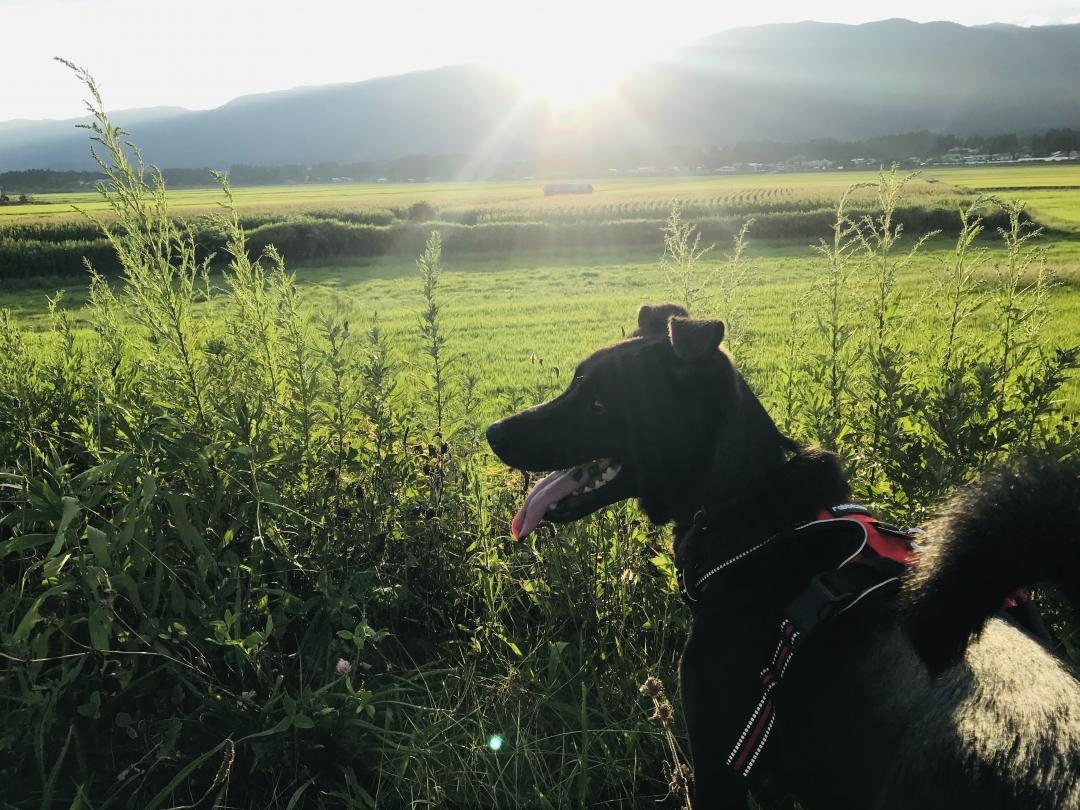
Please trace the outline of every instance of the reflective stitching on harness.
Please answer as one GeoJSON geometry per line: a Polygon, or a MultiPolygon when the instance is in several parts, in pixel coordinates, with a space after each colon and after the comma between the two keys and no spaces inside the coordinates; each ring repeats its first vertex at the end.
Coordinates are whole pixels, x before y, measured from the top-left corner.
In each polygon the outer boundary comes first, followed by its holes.
{"type": "Polygon", "coordinates": [[[716,566],[701,577],[693,586],[698,589],[706,580],[730,565],[755,552],[776,539],[780,535],[773,535],[755,546],[745,550],[734,557],[716,566]]]}
{"type": "MultiPolygon", "coordinates": [[[[791,530],[792,534],[817,525],[840,522],[849,522],[857,524],[863,532],[863,539],[858,548],[854,553],[836,567],[840,568],[847,564],[864,551],[867,545],[869,536],[868,528],[863,522],[852,517],[842,516],[812,521],[798,526],[791,530]]],[[[693,588],[698,589],[709,579],[732,564],[759,550],[784,533],[778,533],[716,566],[707,572],[694,583],[693,588]]],[[[698,601],[689,596],[688,588],[683,590],[691,601],[698,601]]]]}
{"type": "Polygon", "coordinates": [[[748,776],[751,770],[764,749],[776,719],[775,710],[770,718],[757,746],[743,772],[743,776],[748,776]]]}
{"type": "MultiPolygon", "coordinates": [[[[786,638],[781,638],[778,642],[771,661],[770,668],[776,664],[781,649],[786,642],[786,638]]],[[[784,624],[782,621],[781,625],[781,629],[783,628],[784,624]]]]}
{"type": "Polygon", "coordinates": [[[739,752],[744,742],[755,724],[760,713],[769,702],[769,697],[775,682],[767,686],[758,704],[742,732],[738,738],[735,746],[726,760],[726,764],[730,766],[739,752]]]}
{"type": "MultiPolygon", "coordinates": [[[[791,661],[794,657],[794,650],[793,649],[786,658],[782,665],[780,670],[778,674],[778,678],[782,678],[786,672],[786,668],[787,669],[791,661]]],[[[800,635],[796,632],[795,636],[800,635]]]]}
{"type": "Polygon", "coordinates": [[[775,715],[775,707],[771,700],[766,704],[764,712],[756,723],[748,744],[736,760],[733,767],[738,771],[742,770],[744,774],[748,773],[748,769],[752,766],[747,765],[747,770],[743,770],[744,765],[754,752],[761,740],[764,732],[775,715]]]}

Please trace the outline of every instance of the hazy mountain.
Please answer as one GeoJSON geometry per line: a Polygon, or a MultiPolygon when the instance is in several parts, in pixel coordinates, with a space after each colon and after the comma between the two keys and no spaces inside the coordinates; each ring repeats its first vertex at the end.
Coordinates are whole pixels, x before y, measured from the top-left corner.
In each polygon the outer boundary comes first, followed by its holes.
{"type": "MultiPolygon", "coordinates": [[[[1024,133],[1080,123],[1080,25],[1024,28],[999,24],[977,27],[889,20],[856,26],[807,22],[731,30],[702,40],[667,61],[641,65],[623,78],[617,100],[596,100],[571,117],[552,115],[543,102],[525,99],[513,81],[489,66],[461,65],[356,83],[311,87],[242,97],[209,112],[159,108],[118,115],[151,162],[171,167],[384,160],[411,154],[476,154],[480,174],[485,162],[530,157],[540,153],[601,149],[723,144],[756,139],[797,142],[818,138],[852,139],[925,129],[960,134],[1024,133]]],[[[86,133],[67,121],[0,123],[0,170],[28,168],[88,168],[86,133]]]]}
{"type": "MultiPolygon", "coordinates": [[[[76,130],[77,125],[90,123],[92,119],[88,115],[80,118],[61,120],[37,120],[19,119],[0,122],[0,162],[6,158],[8,148],[20,148],[32,142],[46,143],[58,140],[70,139],[74,132],[79,132],[79,141],[86,137],[85,130],[76,130]]],[[[186,108],[161,106],[150,108],[118,111],[110,116],[119,125],[128,129],[190,113],[186,108]]],[[[37,168],[50,168],[48,165],[37,168]]]]}

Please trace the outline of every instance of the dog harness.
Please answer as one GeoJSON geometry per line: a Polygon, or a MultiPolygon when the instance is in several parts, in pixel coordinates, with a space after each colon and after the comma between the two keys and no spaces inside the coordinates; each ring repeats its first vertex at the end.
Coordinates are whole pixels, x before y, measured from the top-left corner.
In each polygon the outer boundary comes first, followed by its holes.
{"type": "MultiPolygon", "coordinates": [[[[852,594],[848,586],[866,578],[850,572],[876,571],[881,574],[889,574],[879,584],[897,579],[906,566],[912,562],[917,549],[916,538],[923,533],[921,529],[901,529],[875,519],[867,508],[859,504],[846,503],[820,510],[816,520],[797,526],[793,529],[774,535],[728,559],[712,566],[702,573],[691,573],[681,567],[677,572],[678,586],[683,599],[692,607],[698,601],[712,579],[733,565],[764,549],[778,539],[825,528],[825,524],[841,521],[858,523],[862,528],[862,538],[846,557],[841,560],[834,570],[825,571],[814,578],[809,589],[816,587],[821,594],[829,596],[827,603],[831,606],[844,601],[845,595],[862,596],[862,589],[852,594]],[[863,563],[863,568],[852,568],[851,563],[863,563]]],[[[818,612],[828,612],[825,604],[818,612]]],[[[804,606],[809,609],[811,600],[804,606]]],[[[841,608],[853,607],[852,603],[841,608]]]]}
{"type": "Polygon", "coordinates": [[[899,528],[875,519],[866,508],[858,504],[846,503],[821,510],[816,520],[775,535],[699,573],[681,569],[677,572],[679,588],[684,600],[693,608],[714,578],[732,566],[769,546],[781,537],[788,539],[801,534],[823,534],[840,522],[858,524],[861,532],[849,532],[853,540],[836,561],[827,561],[825,570],[813,576],[808,585],[788,603],[778,629],[778,640],[771,656],[759,674],[761,685],[760,695],[726,757],[725,765],[743,777],[748,777],[766,746],[776,718],[773,695],[799,649],[800,640],[822,623],[841,615],[865,600],[897,592],[901,574],[912,561],[917,550],[916,540],[922,530],[899,528]]]}
{"type": "MultiPolygon", "coordinates": [[[[824,567],[787,604],[778,627],[778,638],[772,654],[759,674],[761,691],[725,758],[725,765],[742,777],[749,777],[766,746],[777,716],[773,696],[798,651],[801,640],[821,624],[838,617],[860,604],[898,591],[903,571],[915,561],[921,529],[903,529],[875,519],[867,508],[859,504],[845,503],[821,510],[815,520],[777,534],[701,572],[678,569],[677,578],[681,595],[692,609],[709,587],[710,581],[732,566],[765,549],[781,538],[789,540],[800,535],[815,535],[810,541],[834,534],[837,524],[857,524],[861,530],[856,532],[844,527],[852,539],[847,545],[833,543],[834,560],[824,560],[824,567]]],[[[1029,607],[1030,593],[1021,588],[1006,601],[1004,608],[1029,607]]],[[[1018,615],[1019,622],[1028,625],[1026,618],[1018,615]]]]}

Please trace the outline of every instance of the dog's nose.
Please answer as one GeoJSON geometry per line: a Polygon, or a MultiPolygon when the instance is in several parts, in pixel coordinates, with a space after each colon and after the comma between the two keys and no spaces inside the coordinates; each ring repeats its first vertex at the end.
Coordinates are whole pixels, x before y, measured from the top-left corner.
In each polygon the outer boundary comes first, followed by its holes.
{"type": "Polygon", "coordinates": [[[500,421],[490,424],[486,431],[486,438],[490,447],[498,453],[499,445],[505,439],[505,427],[500,421]]]}

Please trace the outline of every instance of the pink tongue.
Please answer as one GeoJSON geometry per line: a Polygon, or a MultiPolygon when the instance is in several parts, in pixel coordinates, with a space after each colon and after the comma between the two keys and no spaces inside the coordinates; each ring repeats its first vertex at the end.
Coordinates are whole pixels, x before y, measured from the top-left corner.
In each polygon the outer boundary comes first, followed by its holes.
{"type": "Polygon", "coordinates": [[[585,471],[578,467],[567,470],[553,472],[535,484],[518,513],[514,516],[511,527],[513,535],[516,539],[521,539],[531,533],[543,518],[548,507],[570,494],[582,484],[586,476],[585,471]]]}

